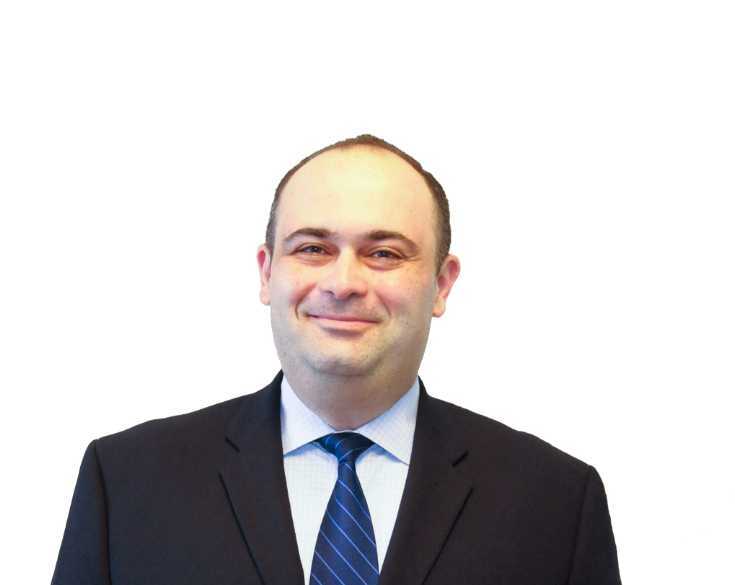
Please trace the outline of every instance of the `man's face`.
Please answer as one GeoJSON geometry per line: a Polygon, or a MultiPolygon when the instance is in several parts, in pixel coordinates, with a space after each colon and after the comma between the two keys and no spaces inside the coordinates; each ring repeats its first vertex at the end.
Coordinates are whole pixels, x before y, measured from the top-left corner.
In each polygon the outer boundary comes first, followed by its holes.
{"type": "Polygon", "coordinates": [[[271,306],[271,321],[276,347],[284,368],[308,368],[311,372],[343,376],[357,376],[375,373],[377,368],[390,374],[418,369],[428,338],[431,318],[444,313],[445,301],[460,268],[456,257],[449,255],[437,276],[435,260],[437,216],[433,197],[423,178],[404,160],[387,150],[361,146],[331,150],[312,159],[294,174],[282,192],[277,215],[273,254],[264,245],[257,250],[261,279],[260,301],[271,306]]]}

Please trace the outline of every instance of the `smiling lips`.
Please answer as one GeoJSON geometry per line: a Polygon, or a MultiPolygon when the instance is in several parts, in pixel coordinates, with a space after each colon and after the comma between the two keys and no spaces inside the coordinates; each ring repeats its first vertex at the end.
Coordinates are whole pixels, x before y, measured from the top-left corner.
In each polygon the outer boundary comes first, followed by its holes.
{"type": "Polygon", "coordinates": [[[346,331],[361,331],[378,322],[376,321],[362,318],[358,316],[323,314],[310,314],[309,316],[318,324],[323,328],[346,331]]]}

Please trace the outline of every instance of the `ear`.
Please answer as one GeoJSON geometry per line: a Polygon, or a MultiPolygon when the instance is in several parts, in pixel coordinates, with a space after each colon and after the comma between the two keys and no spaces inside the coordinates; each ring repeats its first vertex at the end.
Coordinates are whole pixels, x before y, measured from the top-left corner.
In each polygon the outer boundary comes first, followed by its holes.
{"type": "Polygon", "coordinates": [[[432,314],[435,317],[439,317],[444,314],[446,307],[446,301],[453,286],[460,273],[460,263],[458,258],[452,254],[448,254],[444,261],[436,278],[437,288],[432,314]]]}
{"type": "Polygon", "coordinates": [[[260,300],[265,305],[270,305],[270,295],[269,284],[271,273],[271,269],[272,255],[270,249],[264,244],[258,247],[257,256],[256,255],[259,270],[260,282],[260,300]]]}

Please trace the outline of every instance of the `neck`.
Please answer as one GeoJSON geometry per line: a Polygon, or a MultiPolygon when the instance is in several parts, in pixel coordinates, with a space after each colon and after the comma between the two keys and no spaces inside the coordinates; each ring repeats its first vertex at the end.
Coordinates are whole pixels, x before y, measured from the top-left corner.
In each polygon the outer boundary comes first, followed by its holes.
{"type": "Polygon", "coordinates": [[[408,391],[416,379],[416,372],[399,375],[385,376],[373,373],[367,376],[350,376],[327,374],[323,372],[299,371],[284,367],[284,374],[297,397],[312,411],[335,430],[354,430],[386,411],[408,391]]]}

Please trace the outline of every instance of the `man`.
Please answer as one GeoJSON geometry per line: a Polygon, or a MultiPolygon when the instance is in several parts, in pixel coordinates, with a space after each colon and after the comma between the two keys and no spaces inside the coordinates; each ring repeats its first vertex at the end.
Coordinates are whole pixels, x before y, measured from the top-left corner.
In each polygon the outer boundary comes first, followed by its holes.
{"type": "Polygon", "coordinates": [[[450,249],[449,211],[441,185],[411,157],[378,138],[362,136],[329,146],[306,158],[286,175],[276,191],[265,243],[257,250],[262,302],[270,306],[273,337],[283,370],[261,391],[185,415],[154,421],[91,442],[84,457],[53,581],[57,584],[306,584],[317,585],[520,584],[598,585],[619,583],[616,550],[602,482],[595,469],[538,439],[430,396],[417,376],[433,317],[441,316],[461,265],[450,249]]]}

